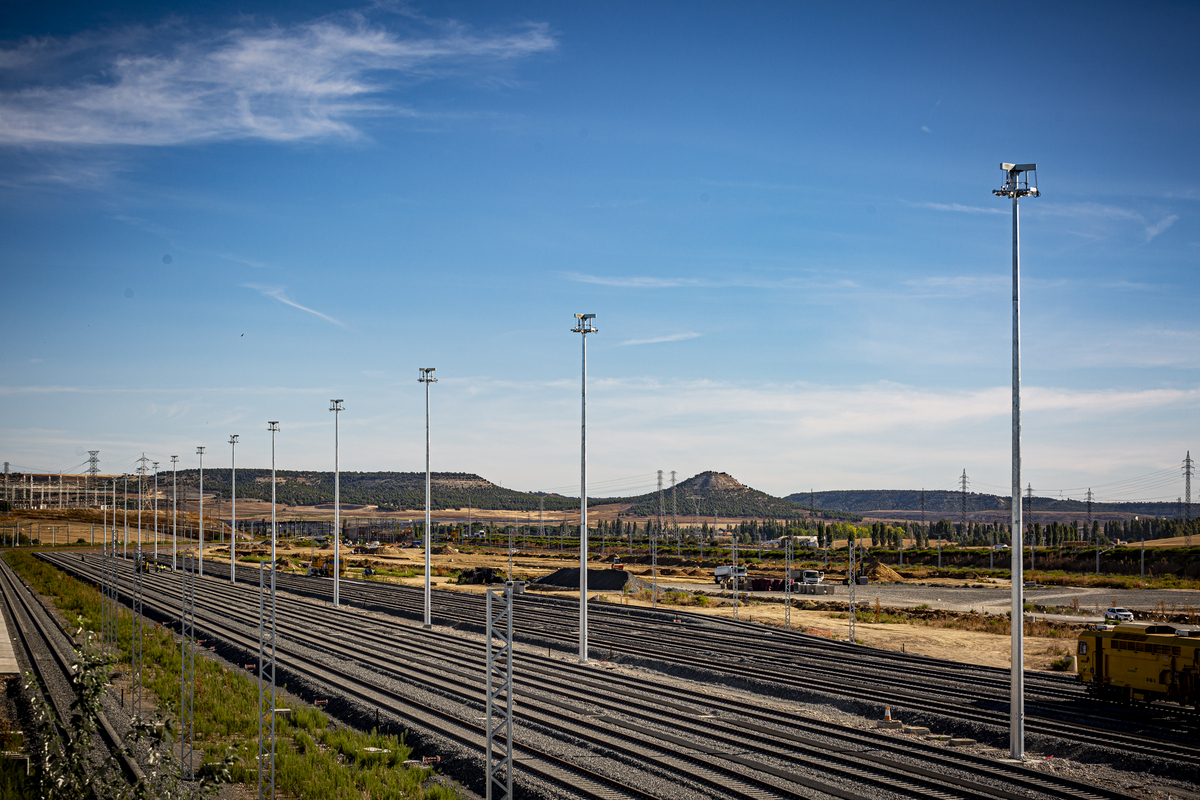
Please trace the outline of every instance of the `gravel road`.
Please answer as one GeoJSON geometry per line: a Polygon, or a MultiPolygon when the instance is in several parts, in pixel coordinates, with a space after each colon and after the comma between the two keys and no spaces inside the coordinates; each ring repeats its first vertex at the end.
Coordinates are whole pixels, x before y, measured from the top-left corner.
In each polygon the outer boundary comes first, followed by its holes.
{"type": "MultiPolygon", "coordinates": [[[[1112,604],[1149,612],[1164,604],[1167,609],[1186,610],[1189,606],[1200,610],[1200,590],[1120,589],[1055,586],[1024,590],[1026,602],[1042,606],[1069,606],[1077,597],[1081,610],[1094,612],[1089,615],[1046,615],[1051,619],[1070,621],[1101,621],[1103,610],[1112,604]]],[[[967,612],[971,610],[1004,613],[1010,606],[1010,589],[1008,585],[982,586],[978,584],[959,586],[904,584],[870,584],[856,587],[856,600],[873,603],[877,596],[882,605],[904,609],[927,604],[930,608],[967,612]]],[[[660,589],[715,590],[715,585],[659,581],[660,589]]],[[[847,600],[849,587],[838,583],[835,588],[835,594],[808,598],[816,601],[847,600]]],[[[783,592],[754,592],[745,594],[756,597],[783,598],[783,592]]]]}

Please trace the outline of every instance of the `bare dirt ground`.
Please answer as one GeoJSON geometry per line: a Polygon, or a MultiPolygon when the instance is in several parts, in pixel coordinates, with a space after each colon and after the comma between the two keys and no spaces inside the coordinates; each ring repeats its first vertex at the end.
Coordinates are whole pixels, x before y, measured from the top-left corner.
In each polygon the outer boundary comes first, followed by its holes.
{"type": "MultiPolygon", "coordinates": [[[[1010,640],[1008,636],[914,624],[874,622],[874,609],[859,610],[855,628],[856,638],[867,646],[930,656],[966,663],[1006,668],[1010,667],[1010,640]]],[[[492,567],[506,572],[509,564],[507,556],[449,552],[431,555],[432,584],[439,589],[468,592],[485,592],[486,586],[458,584],[444,573],[477,567],[492,567]]],[[[398,549],[387,548],[387,554],[374,556],[344,554],[352,576],[356,566],[371,561],[388,570],[411,570],[413,576],[388,578],[392,582],[415,586],[423,585],[424,551],[416,548],[398,549]]],[[[848,622],[845,613],[792,609],[792,627],[844,639],[848,638],[848,622]]],[[[1051,661],[1073,650],[1073,639],[1025,637],[1025,667],[1030,670],[1048,670],[1051,661]]],[[[564,567],[578,567],[577,557],[519,555],[513,557],[513,575],[519,579],[531,580],[564,567]]],[[[736,609],[737,618],[782,628],[785,614],[783,603],[749,600],[736,609]]],[[[690,583],[695,589],[714,590],[706,569],[673,569],[672,573],[700,573],[660,575],[673,584],[690,583]]],[[[332,547],[323,549],[279,547],[278,554],[298,569],[315,554],[330,555],[332,547]]],[[[711,597],[711,606],[678,606],[689,612],[733,618],[735,609],[730,600],[711,597]]],[[[592,602],[650,607],[651,601],[609,592],[589,593],[592,602]]],[[[626,569],[639,577],[650,578],[650,567],[629,564],[626,569]]],[[[576,596],[577,590],[547,591],[547,595],[576,596]]],[[[206,553],[206,558],[228,561],[228,554],[206,553]]],[[[592,569],[605,568],[606,564],[594,563],[592,569]]],[[[814,599],[845,600],[844,596],[814,599]]],[[[660,602],[662,609],[674,607],[660,602]]]]}

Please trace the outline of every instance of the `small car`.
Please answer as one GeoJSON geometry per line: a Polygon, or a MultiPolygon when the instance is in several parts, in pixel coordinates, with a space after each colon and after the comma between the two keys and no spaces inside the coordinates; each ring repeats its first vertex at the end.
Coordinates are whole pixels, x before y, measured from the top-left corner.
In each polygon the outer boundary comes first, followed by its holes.
{"type": "Polygon", "coordinates": [[[1104,617],[1106,621],[1134,621],[1133,613],[1124,608],[1118,607],[1113,607],[1105,610],[1104,617]]]}

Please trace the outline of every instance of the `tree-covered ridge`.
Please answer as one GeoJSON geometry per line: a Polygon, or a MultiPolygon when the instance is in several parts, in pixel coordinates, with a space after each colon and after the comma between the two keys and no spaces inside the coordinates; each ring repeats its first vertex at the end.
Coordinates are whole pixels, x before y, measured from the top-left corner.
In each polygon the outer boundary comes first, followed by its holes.
{"type": "MultiPolygon", "coordinates": [[[[817,507],[862,514],[878,511],[917,511],[921,510],[922,490],[837,490],[811,493],[817,507]]],[[[1172,517],[1178,513],[1177,503],[1108,503],[1092,502],[1093,512],[1112,512],[1172,517]]],[[[959,514],[962,507],[962,492],[950,490],[930,490],[924,492],[925,511],[930,514],[959,514]]],[[[1033,496],[1032,510],[1038,512],[1064,512],[1087,513],[1087,501],[1075,499],[1062,499],[1033,496]]],[[[967,512],[1006,510],[1010,508],[1010,497],[967,492],[967,512]]],[[[786,496],[789,501],[807,506],[810,502],[810,492],[799,492],[786,496]]],[[[1026,509],[1030,508],[1029,501],[1022,497],[1026,509]]]]}
{"type": "MultiPolygon", "coordinates": [[[[681,482],[675,488],[676,509],[680,520],[690,520],[698,513],[702,520],[711,520],[714,514],[724,517],[794,519],[808,514],[806,503],[799,505],[740,484],[726,473],[708,471],[681,482]]],[[[467,508],[536,512],[542,502],[546,511],[576,511],[579,506],[578,498],[505,489],[473,473],[436,472],[431,475],[431,507],[435,510],[467,508]]],[[[376,506],[381,510],[415,510],[425,508],[425,474],[421,472],[342,472],[340,476],[340,499],[344,506],[376,506]]],[[[291,506],[317,506],[334,502],[334,472],[278,470],[276,474],[276,501],[291,506]]],[[[265,469],[239,468],[236,475],[238,497],[271,500],[271,472],[265,469]]],[[[629,516],[654,516],[658,514],[658,493],[653,492],[633,497],[588,498],[590,506],[632,503],[629,516]]],[[[230,469],[205,469],[204,492],[223,498],[231,497],[230,469]]],[[[180,487],[194,492],[199,478],[196,470],[182,470],[177,473],[180,487]]],[[[862,518],[854,513],[818,510],[817,515],[827,519],[858,520],[862,518]]],[[[665,513],[671,514],[671,489],[664,488],[665,513]]],[[[170,472],[159,474],[160,487],[169,487],[170,472]]]]}
{"type": "MultiPolygon", "coordinates": [[[[537,511],[541,499],[546,510],[570,510],[578,508],[579,499],[553,494],[526,493],[498,486],[474,474],[434,472],[431,477],[431,507],[436,510],[471,508],[518,511],[537,511]]],[[[340,477],[340,502],[347,505],[373,505],[385,510],[423,509],[425,502],[425,472],[341,472],[340,477]]],[[[332,503],[334,499],[334,472],[277,470],[276,475],[276,500],[282,504],[311,506],[332,503]]],[[[238,468],[236,477],[238,497],[271,500],[271,470],[238,468]]],[[[227,469],[205,469],[204,491],[227,498],[231,495],[231,471],[227,469]]],[[[179,471],[180,484],[195,487],[198,478],[195,470],[179,471]]]]}
{"type": "MultiPolygon", "coordinates": [[[[689,521],[698,514],[702,520],[713,516],[782,519],[794,519],[808,514],[807,497],[802,505],[746,486],[724,473],[706,471],[679,483],[673,488],[665,486],[662,495],[662,506],[668,516],[672,510],[672,496],[679,517],[689,521]]],[[[621,500],[633,504],[627,513],[636,516],[653,516],[659,514],[660,498],[658,491],[621,500]]],[[[862,519],[857,514],[822,511],[818,505],[818,515],[833,519],[862,519]]]]}

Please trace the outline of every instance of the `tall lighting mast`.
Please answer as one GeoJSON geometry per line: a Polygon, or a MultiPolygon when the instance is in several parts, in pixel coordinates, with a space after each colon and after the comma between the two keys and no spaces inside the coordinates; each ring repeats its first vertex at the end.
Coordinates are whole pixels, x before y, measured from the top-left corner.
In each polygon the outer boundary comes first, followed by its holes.
{"type": "Polygon", "coordinates": [[[158,544],[159,532],[158,509],[158,470],[159,462],[155,461],[152,465],[154,473],[154,498],[153,502],[154,518],[154,559],[157,566],[158,556],[158,544]]]}
{"type": "Polygon", "coordinates": [[[172,463],[173,481],[172,512],[172,537],[173,541],[172,554],[172,572],[176,571],[178,567],[177,562],[177,551],[178,547],[177,536],[177,465],[179,458],[177,454],[170,457],[172,463]]]}
{"type": "Polygon", "coordinates": [[[431,549],[432,545],[431,526],[431,482],[430,459],[430,385],[438,380],[432,375],[436,368],[419,368],[420,375],[418,381],[425,385],[426,405],[426,477],[424,545],[425,557],[424,628],[431,629],[431,549]]]}
{"type": "MultiPolygon", "coordinates": [[[[268,429],[272,434],[272,463],[271,520],[271,575],[275,575],[277,533],[276,512],[276,481],[275,458],[275,435],[279,430],[279,421],[269,421],[268,429]]],[[[272,595],[274,592],[274,581],[272,577],[272,595]]]]}
{"type": "Polygon", "coordinates": [[[595,314],[574,314],[578,324],[571,331],[581,334],[582,346],[581,390],[581,482],[580,553],[580,613],[579,636],[579,663],[584,664],[588,663],[587,604],[587,562],[588,554],[587,514],[586,447],[586,382],[587,372],[586,349],[586,334],[599,332],[592,324],[595,314]]]}
{"type": "Polygon", "coordinates": [[[993,191],[994,195],[1012,198],[1012,450],[1011,461],[1012,483],[1012,501],[1011,596],[1011,636],[1010,755],[1015,760],[1024,760],[1023,589],[1023,534],[1022,505],[1019,501],[1021,490],[1020,363],[1020,295],[1019,203],[1020,197],[1039,196],[1036,178],[1036,164],[1001,163],[1006,179],[1003,188],[993,191]]]}
{"type": "Polygon", "coordinates": [[[198,446],[196,451],[199,457],[199,514],[198,537],[198,576],[203,577],[203,557],[204,535],[203,498],[203,455],[206,447],[198,446]]]}
{"type": "Polygon", "coordinates": [[[232,434],[229,439],[231,446],[231,525],[230,552],[231,556],[230,571],[230,584],[236,584],[236,446],[240,435],[232,434]]]}
{"type": "Polygon", "coordinates": [[[339,576],[340,558],[340,473],[339,448],[339,427],[340,411],[344,409],[342,399],[331,399],[329,410],[335,413],[335,486],[334,509],[335,514],[334,523],[334,557],[333,580],[333,604],[335,608],[340,606],[340,600],[339,596],[340,586],[339,576]]]}

